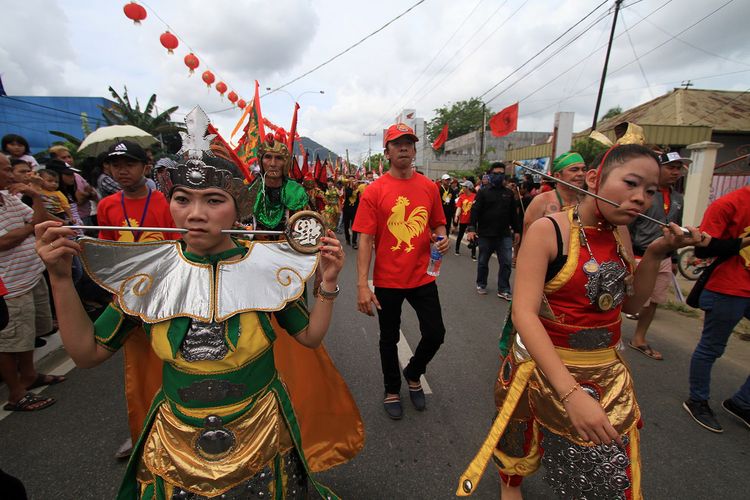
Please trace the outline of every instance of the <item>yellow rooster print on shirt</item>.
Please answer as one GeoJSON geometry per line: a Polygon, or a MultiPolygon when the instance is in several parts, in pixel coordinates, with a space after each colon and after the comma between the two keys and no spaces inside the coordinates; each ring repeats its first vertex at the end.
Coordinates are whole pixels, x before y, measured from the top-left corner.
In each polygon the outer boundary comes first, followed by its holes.
{"type": "Polygon", "coordinates": [[[403,242],[404,249],[407,253],[412,251],[414,247],[411,243],[411,240],[422,233],[427,225],[428,217],[427,209],[423,206],[416,206],[407,217],[406,214],[406,209],[410,204],[410,200],[404,196],[399,196],[393,208],[391,209],[392,213],[388,218],[387,223],[387,227],[390,232],[396,239],[396,245],[391,247],[392,251],[399,250],[403,242]]]}
{"type": "MultiPolygon", "coordinates": [[[[162,232],[157,232],[143,231],[140,238],[137,240],[138,242],[157,241],[165,240],[162,232]]],[[[136,242],[137,233],[132,231],[118,231],[118,237],[117,241],[124,242],[136,242]]],[[[130,227],[139,227],[138,221],[132,218],[129,218],[130,223],[130,227]]],[[[122,221],[121,226],[126,228],[128,225],[126,221],[122,221]]]]}

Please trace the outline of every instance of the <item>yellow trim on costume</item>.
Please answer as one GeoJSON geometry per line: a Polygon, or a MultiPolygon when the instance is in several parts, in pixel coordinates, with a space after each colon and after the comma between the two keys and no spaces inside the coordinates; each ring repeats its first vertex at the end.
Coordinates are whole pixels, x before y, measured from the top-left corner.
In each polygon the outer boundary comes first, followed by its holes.
{"type": "Polygon", "coordinates": [[[512,414],[525,391],[528,381],[537,365],[531,360],[518,365],[517,370],[504,402],[497,415],[487,436],[481,446],[479,451],[459,479],[459,484],[456,492],[457,496],[469,496],[476,488],[495,449],[496,445],[506,428],[512,414]]]}
{"type": "Polygon", "coordinates": [[[633,428],[628,432],[630,451],[631,486],[631,500],[642,500],[643,498],[641,487],[641,464],[640,441],[639,432],[637,428],[633,428]]]}
{"type": "Polygon", "coordinates": [[[249,312],[240,315],[240,335],[236,349],[230,351],[223,360],[207,360],[191,362],[185,361],[179,353],[172,359],[172,350],[167,335],[170,325],[169,321],[161,322],[154,325],[151,332],[151,345],[157,356],[161,359],[170,362],[179,370],[186,373],[197,374],[205,373],[216,374],[234,371],[259,357],[269,349],[271,345],[263,330],[259,320],[257,314],[249,312]]]}
{"type": "Polygon", "coordinates": [[[574,274],[578,265],[580,249],[580,239],[578,236],[578,225],[573,222],[573,209],[569,209],[567,212],[569,222],[570,222],[568,253],[568,258],[560,271],[549,281],[545,285],[543,291],[546,295],[557,291],[563,287],[571,278],[574,274]]]}
{"type": "Polygon", "coordinates": [[[615,348],[611,348],[589,351],[584,351],[555,347],[555,350],[564,364],[569,365],[587,367],[595,365],[613,362],[619,359],[615,348]]]}

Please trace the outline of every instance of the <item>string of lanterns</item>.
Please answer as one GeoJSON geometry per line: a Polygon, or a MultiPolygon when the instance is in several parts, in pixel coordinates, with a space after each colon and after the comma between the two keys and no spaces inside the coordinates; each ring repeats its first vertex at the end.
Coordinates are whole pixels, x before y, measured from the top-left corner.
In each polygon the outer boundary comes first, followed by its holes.
{"type": "MultiPolygon", "coordinates": [[[[131,20],[137,25],[147,18],[147,9],[133,0],[123,6],[123,11],[126,17],[131,20]]],[[[167,49],[169,55],[174,54],[174,50],[179,47],[179,38],[168,30],[167,30],[159,36],[160,44],[167,49]]],[[[192,50],[183,60],[189,71],[191,76],[200,65],[200,60],[192,50]]],[[[244,109],[247,104],[245,100],[240,98],[236,92],[231,91],[226,95],[229,101],[240,109],[244,109]]],[[[200,77],[209,89],[217,79],[213,72],[209,70],[205,70],[200,77]]],[[[224,81],[219,81],[214,87],[222,98],[229,88],[224,81]]]]}

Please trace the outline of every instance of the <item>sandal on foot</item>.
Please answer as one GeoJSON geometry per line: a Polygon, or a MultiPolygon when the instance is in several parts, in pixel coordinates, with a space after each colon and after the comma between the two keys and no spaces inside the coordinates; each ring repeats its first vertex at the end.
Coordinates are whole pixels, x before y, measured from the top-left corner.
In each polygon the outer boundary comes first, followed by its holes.
{"type": "Polygon", "coordinates": [[[648,344],[643,345],[639,346],[632,344],[632,342],[628,342],[628,346],[635,350],[636,350],[648,357],[655,360],[663,360],[662,354],[655,350],[648,344]]]}
{"type": "Polygon", "coordinates": [[[16,403],[9,402],[2,408],[6,411],[17,411],[24,412],[40,410],[49,407],[57,401],[53,398],[48,398],[36,395],[32,393],[28,393],[16,403]]]}
{"type": "Polygon", "coordinates": [[[386,395],[383,402],[383,406],[386,412],[391,419],[396,420],[401,419],[403,415],[403,411],[399,395],[394,395],[390,396],[386,395]]]}
{"type": "Polygon", "coordinates": [[[67,378],[63,376],[51,375],[39,373],[36,378],[34,382],[27,387],[27,390],[31,390],[40,387],[50,385],[55,385],[64,382],[67,378]]]}

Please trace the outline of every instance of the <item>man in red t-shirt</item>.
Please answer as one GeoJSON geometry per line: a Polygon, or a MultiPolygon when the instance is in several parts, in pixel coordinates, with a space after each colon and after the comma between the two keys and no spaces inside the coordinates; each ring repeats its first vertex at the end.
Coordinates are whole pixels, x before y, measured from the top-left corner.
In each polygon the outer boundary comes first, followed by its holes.
{"type": "MultiPolygon", "coordinates": [[[[701,337],[691,358],[690,371],[690,398],[682,404],[695,421],[708,430],[719,433],[724,431],[709,406],[711,368],[715,361],[722,356],[733,329],[743,317],[750,319],[750,230],[750,184],[716,200],[707,209],[700,227],[703,232],[711,236],[711,240],[705,249],[696,249],[696,255],[703,257],[711,255],[726,259],[717,266],[709,278],[700,296],[699,305],[705,312],[704,325],[701,337]],[[721,247],[717,243],[731,243],[721,247]]],[[[750,428],[750,376],[733,397],[722,402],[722,408],[750,428]]]]}
{"type": "MultiPolygon", "coordinates": [[[[153,190],[147,186],[145,175],[147,157],[146,153],[138,144],[123,140],[111,146],[107,156],[111,168],[112,176],[122,187],[122,191],[106,197],[99,202],[97,213],[98,224],[105,226],[132,227],[175,227],[166,198],[161,192],[153,190]]],[[[101,230],[98,238],[115,241],[137,242],[157,241],[180,238],[180,233],[120,231],[101,230]]]]}
{"type": "Polygon", "coordinates": [[[443,342],[445,332],[435,278],[426,273],[430,258],[431,244],[439,236],[443,237],[436,245],[441,254],[445,254],[449,246],[445,226],[446,221],[437,185],[412,169],[418,138],[410,127],[400,123],[391,126],[386,132],[384,154],[390,162],[390,170],[367,187],[361,197],[353,228],[360,233],[360,244],[357,260],[358,286],[358,310],[373,317],[372,304],[377,308],[380,328],[380,352],[385,388],[384,409],[393,420],[403,417],[400,399],[401,376],[396,345],[400,336],[401,307],[405,299],[416,310],[420,327],[421,339],[413,356],[403,372],[409,386],[410,399],[418,411],[425,409],[425,398],[419,379],[443,342]],[[373,275],[374,293],[369,287],[368,278],[374,242],[375,260],[373,275]]]}

